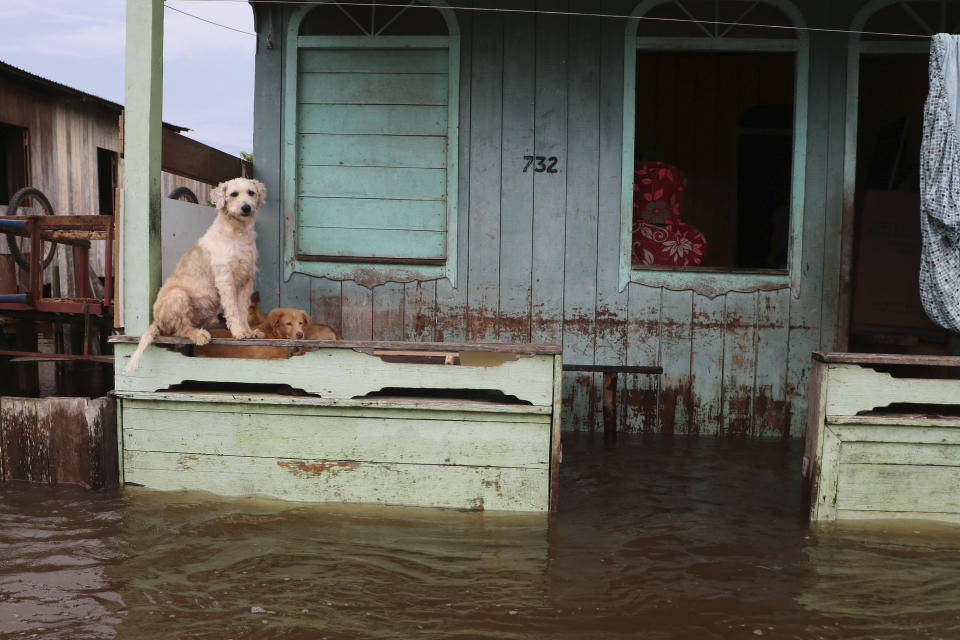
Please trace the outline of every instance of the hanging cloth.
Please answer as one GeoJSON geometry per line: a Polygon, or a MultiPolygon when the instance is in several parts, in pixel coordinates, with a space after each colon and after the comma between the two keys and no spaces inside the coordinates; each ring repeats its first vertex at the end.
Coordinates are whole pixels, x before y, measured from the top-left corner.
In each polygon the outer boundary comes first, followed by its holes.
{"type": "Polygon", "coordinates": [[[923,307],[929,318],[942,327],[960,332],[960,132],[957,127],[960,110],[960,35],[936,34],[932,40],[929,67],[929,93],[925,104],[920,163],[920,207],[922,246],[919,286],[923,307]]]}

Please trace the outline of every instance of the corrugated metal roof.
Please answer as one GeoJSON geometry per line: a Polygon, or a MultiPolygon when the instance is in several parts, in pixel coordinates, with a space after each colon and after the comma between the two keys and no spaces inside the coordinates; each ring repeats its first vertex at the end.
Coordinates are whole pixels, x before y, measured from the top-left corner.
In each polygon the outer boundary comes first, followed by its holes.
{"type": "MultiPolygon", "coordinates": [[[[69,95],[84,101],[88,101],[96,103],[119,114],[125,109],[122,105],[40,76],[4,62],[0,60],[0,74],[16,77],[26,81],[39,89],[69,95]]],[[[164,122],[164,126],[177,132],[191,131],[188,128],[164,122]]]]}

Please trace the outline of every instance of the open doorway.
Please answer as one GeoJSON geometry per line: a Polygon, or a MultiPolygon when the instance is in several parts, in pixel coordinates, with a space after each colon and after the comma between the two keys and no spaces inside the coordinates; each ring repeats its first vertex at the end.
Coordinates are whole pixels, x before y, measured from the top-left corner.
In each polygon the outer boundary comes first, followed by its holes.
{"type": "Polygon", "coordinates": [[[857,352],[882,352],[928,354],[949,354],[948,332],[929,321],[921,305],[918,282],[921,246],[919,218],[919,159],[922,130],[923,107],[928,87],[928,57],[923,54],[879,54],[861,56],[860,72],[855,203],[856,213],[854,229],[851,316],[849,350],[857,352]]]}

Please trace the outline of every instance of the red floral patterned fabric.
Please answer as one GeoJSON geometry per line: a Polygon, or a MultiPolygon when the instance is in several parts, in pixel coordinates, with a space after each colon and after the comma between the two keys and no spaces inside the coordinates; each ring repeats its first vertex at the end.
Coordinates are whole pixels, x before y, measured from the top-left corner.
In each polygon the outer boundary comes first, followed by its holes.
{"type": "Polygon", "coordinates": [[[679,168],[663,162],[641,161],[635,172],[633,212],[632,264],[688,266],[701,264],[706,252],[706,241],[702,233],[693,226],[683,222],[681,216],[687,182],[685,175],[679,168]]]}

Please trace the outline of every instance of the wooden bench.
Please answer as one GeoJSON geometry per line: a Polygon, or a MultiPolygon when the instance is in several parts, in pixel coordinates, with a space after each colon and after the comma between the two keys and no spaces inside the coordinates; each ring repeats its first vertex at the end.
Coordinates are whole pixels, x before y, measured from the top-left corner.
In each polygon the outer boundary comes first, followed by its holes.
{"type": "Polygon", "coordinates": [[[476,510],[547,511],[556,508],[560,450],[561,346],[343,341],[336,342],[214,339],[213,344],[293,346],[311,350],[284,360],[266,360],[190,357],[192,345],[180,338],[160,338],[146,350],[137,371],[124,371],[139,338],[116,335],[114,343],[122,481],[157,489],[210,491],[225,495],[261,494],[289,500],[431,506],[476,510]]]}
{"type": "Polygon", "coordinates": [[[616,419],[617,413],[616,396],[619,374],[662,374],[663,368],[657,365],[639,366],[607,365],[563,364],[563,371],[574,372],[591,372],[603,374],[602,391],[602,401],[605,438],[610,439],[615,437],[617,424],[616,419]]]}
{"type": "Polygon", "coordinates": [[[905,518],[960,522],[960,410],[960,379],[942,378],[944,372],[960,373],[960,356],[919,356],[814,352],[812,359],[805,452],[802,471],[810,497],[810,521],[905,518]]]}

